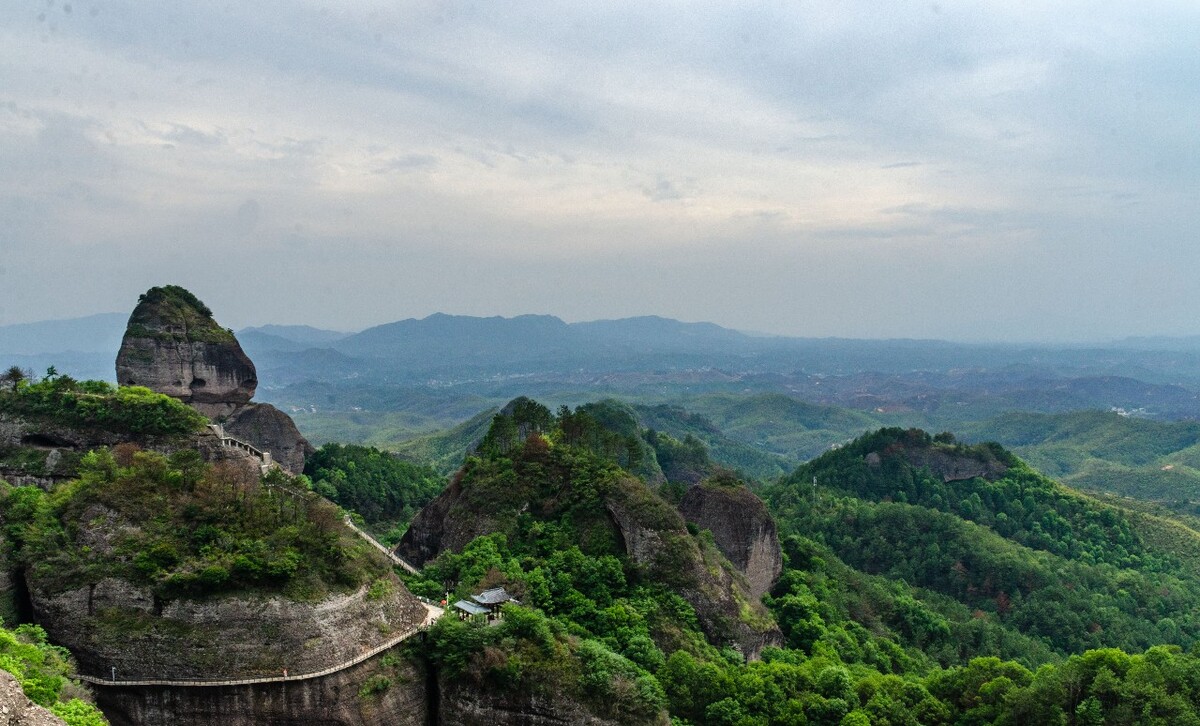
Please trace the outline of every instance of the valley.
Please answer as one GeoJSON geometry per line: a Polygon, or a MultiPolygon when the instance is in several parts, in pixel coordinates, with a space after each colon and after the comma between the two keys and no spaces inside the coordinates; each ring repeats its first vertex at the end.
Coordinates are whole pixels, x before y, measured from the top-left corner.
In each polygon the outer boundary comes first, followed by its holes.
{"type": "Polygon", "coordinates": [[[168,286],[144,294],[122,337],[115,385],[59,373],[14,376],[0,393],[0,524],[4,532],[0,663],[33,702],[72,724],[303,723],[611,723],[776,724],[1141,723],[1200,715],[1200,689],[1190,686],[1200,635],[1200,525],[1196,518],[1199,429],[1186,415],[1195,398],[1181,376],[1150,382],[1097,372],[1094,352],[1065,351],[1039,371],[952,367],[983,352],[923,343],[895,344],[889,358],[875,344],[761,342],[730,331],[657,319],[578,327],[545,318],[411,321],[358,338],[304,328],[271,327],[234,334],[188,291],[168,286]],[[259,367],[316,350],[341,361],[342,369],[259,367]],[[457,605],[498,586],[515,599],[486,616],[457,605]],[[638,368],[626,357],[640,345],[665,357],[638,368]],[[802,371],[819,357],[827,372],[802,371]]]}

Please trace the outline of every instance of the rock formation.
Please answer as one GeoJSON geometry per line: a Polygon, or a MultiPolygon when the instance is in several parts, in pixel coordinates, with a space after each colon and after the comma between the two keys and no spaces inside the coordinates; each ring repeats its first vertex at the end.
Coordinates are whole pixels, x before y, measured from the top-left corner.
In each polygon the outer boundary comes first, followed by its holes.
{"type": "Polygon", "coordinates": [[[0,670],[0,723],[4,726],[65,726],[65,722],[46,709],[35,704],[26,697],[16,678],[6,671],[0,670]]]}
{"type": "Polygon", "coordinates": [[[314,450],[296,428],[291,418],[271,405],[251,402],[257,386],[257,371],[231,331],[220,326],[213,317],[211,310],[190,292],[178,286],[154,287],[141,296],[130,318],[116,362],[117,381],[121,385],[138,385],[179,399],[224,426],[226,433],[272,455],[273,459],[290,473],[299,474],[303,471],[304,458],[314,450]]]}
{"type": "Polygon", "coordinates": [[[444,551],[460,551],[475,538],[497,530],[499,526],[486,512],[478,511],[464,500],[460,477],[456,476],[445,490],[419,511],[395,549],[398,555],[416,567],[422,567],[444,551]]]}
{"type": "Polygon", "coordinates": [[[657,719],[637,719],[626,715],[614,720],[595,715],[593,708],[573,701],[562,693],[550,698],[523,694],[519,695],[499,692],[457,679],[443,679],[439,689],[440,700],[437,705],[441,723],[459,726],[560,726],[565,723],[583,726],[612,726],[638,724],[649,726],[666,723],[657,719]]]}
{"type": "Polygon", "coordinates": [[[313,447],[300,433],[291,417],[269,404],[250,403],[235,409],[222,424],[227,435],[248,442],[262,450],[271,452],[273,459],[290,473],[298,474],[303,471],[305,459],[314,452],[313,447]]]}
{"type": "MultiPolygon", "coordinates": [[[[106,687],[96,689],[97,702],[113,726],[260,726],[266,724],[294,726],[361,726],[365,725],[422,726],[431,722],[424,673],[407,660],[389,652],[328,676],[291,682],[197,688],[151,687],[106,687]]],[[[441,720],[448,724],[457,721],[441,720]]]]}
{"type": "Polygon", "coordinates": [[[143,386],[192,404],[211,417],[215,418],[251,401],[257,386],[257,377],[254,365],[243,351],[232,332],[219,326],[213,318],[211,310],[187,290],[177,286],[155,287],[141,296],[130,318],[116,362],[118,384],[143,386]]]}
{"type": "Polygon", "coordinates": [[[734,566],[746,576],[752,597],[757,601],[769,590],[782,571],[782,556],[776,526],[765,505],[760,499],[742,485],[710,481],[690,488],[679,504],[680,513],[686,520],[712,532],[715,544],[734,566]]]}
{"type": "MultiPolygon", "coordinates": [[[[913,467],[920,469],[927,469],[945,482],[961,481],[979,477],[992,481],[1002,478],[1008,470],[1008,465],[998,459],[987,459],[931,447],[909,447],[902,448],[902,455],[913,467]]],[[[864,459],[869,467],[874,468],[881,466],[883,459],[878,452],[869,452],[864,459]]]]}
{"type": "MultiPolygon", "coordinates": [[[[658,497],[638,478],[627,476],[614,483],[604,497],[603,510],[595,513],[600,525],[612,529],[630,560],[647,571],[649,577],[669,585],[694,607],[702,628],[711,641],[735,646],[748,656],[755,657],[764,646],[782,643],[782,636],[746,577],[729,563],[717,548],[706,547],[688,532],[683,518],[665,501],[658,497]]],[[[452,484],[418,513],[395,551],[418,567],[445,551],[460,551],[474,538],[498,531],[511,531],[519,512],[532,511],[554,518],[552,494],[546,500],[530,501],[517,495],[504,503],[479,498],[475,485],[463,478],[461,471],[452,484]]]]}
{"type": "Polygon", "coordinates": [[[723,645],[731,645],[750,658],[756,658],[764,646],[782,644],[782,635],[745,576],[731,565],[718,549],[704,545],[704,540],[690,535],[681,516],[664,501],[649,492],[639,480],[624,480],[615,487],[615,494],[606,498],[605,508],[612,522],[617,526],[628,557],[647,571],[652,578],[670,585],[695,609],[701,628],[710,641],[723,645]]]}
{"type": "MultiPolygon", "coordinates": [[[[277,595],[161,601],[147,588],[117,578],[103,578],[94,583],[58,592],[49,592],[32,583],[30,591],[35,619],[61,644],[72,650],[84,673],[105,674],[115,667],[121,678],[215,679],[278,675],[285,667],[293,673],[313,672],[350,659],[425,618],[425,608],[397,580],[386,597],[370,598],[366,585],[351,594],[333,594],[316,603],[293,601],[277,595]]],[[[88,511],[95,521],[104,521],[105,513],[88,511]]]]}

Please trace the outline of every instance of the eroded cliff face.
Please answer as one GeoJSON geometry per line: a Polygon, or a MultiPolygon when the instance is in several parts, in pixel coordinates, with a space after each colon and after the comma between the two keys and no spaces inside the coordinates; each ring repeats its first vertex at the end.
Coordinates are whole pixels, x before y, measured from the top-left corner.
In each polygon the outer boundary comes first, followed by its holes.
{"type": "MultiPolygon", "coordinates": [[[[712,642],[735,647],[753,658],[767,645],[782,643],[782,635],[745,576],[730,564],[712,542],[690,534],[680,514],[635,476],[624,474],[606,483],[602,500],[577,525],[623,548],[630,561],[646,571],[648,578],[671,586],[695,608],[702,628],[712,642]]],[[[415,565],[422,565],[445,551],[459,552],[475,538],[495,532],[512,532],[521,513],[554,520],[561,516],[558,503],[569,498],[574,483],[568,470],[546,462],[539,476],[523,479],[519,473],[510,486],[476,480],[468,470],[461,471],[452,484],[416,516],[396,551],[415,565]]]]}
{"type": "MultiPolygon", "coordinates": [[[[240,686],[200,687],[100,687],[96,689],[98,704],[114,726],[322,726],[423,726],[430,722],[425,676],[421,669],[398,655],[388,652],[328,676],[298,681],[240,686]]],[[[443,720],[444,725],[456,722],[443,720]]]]}
{"type": "MultiPolygon", "coordinates": [[[[280,675],[286,667],[293,674],[313,672],[353,658],[423,620],[427,610],[397,579],[385,596],[373,596],[366,585],[354,593],[334,595],[313,603],[292,601],[281,597],[227,597],[199,600],[159,601],[149,589],[115,578],[103,578],[92,584],[59,592],[49,592],[30,582],[30,594],[35,620],[45,628],[55,642],[71,650],[84,674],[106,676],[115,668],[120,679],[222,679],[280,675]]],[[[92,511],[93,521],[103,522],[106,514],[92,511]]]]}
{"type": "Polygon", "coordinates": [[[235,409],[221,424],[228,435],[252,444],[262,450],[271,452],[273,459],[288,471],[295,474],[303,472],[305,459],[315,451],[311,444],[303,437],[290,417],[270,404],[250,403],[235,409]]]}
{"type": "MultiPolygon", "coordinates": [[[[902,456],[913,466],[919,469],[925,468],[945,482],[961,481],[979,477],[992,481],[1002,478],[1008,470],[1008,466],[999,460],[983,460],[974,457],[961,455],[935,448],[925,447],[905,447],[902,451],[902,456]]],[[[865,458],[867,465],[874,468],[881,466],[882,458],[879,453],[871,452],[865,458]]]]}
{"type": "Polygon", "coordinates": [[[0,670],[0,725],[7,726],[65,726],[65,722],[46,709],[35,704],[26,697],[20,685],[15,678],[7,672],[0,670]]]}
{"type": "Polygon", "coordinates": [[[212,317],[211,311],[190,293],[173,285],[152,289],[142,296],[131,315],[116,362],[118,384],[143,386],[186,402],[215,407],[228,406],[232,408],[250,401],[257,386],[257,375],[253,364],[243,351],[232,332],[221,328],[212,317]]]}
{"type": "Polygon", "coordinates": [[[679,510],[684,519],[712,532],[714,543],[730,562],[745,576],[750,588],[750,595],[756,602],[767,592],[782,572],[782,555],[776,526],[764,503],[744,486],[731,486],[718,483],[705,483],[689,488],[679,505],[679,510]]]}
{"type": "Polygon", "coordinates": [[[490,512],[477,511],[464,499],[461,481],[456,477],[445,490],[419,511],[395,549],[398,555],[416,567],[421,567],[444,551],[459,552],[474,539],[498,530],[490,512]]]}
{"type": "Polygon", "coordinates": [[[623,494],[607,498],[605,508],[619,530],[628,556],[636,563],[646,568],[652,578],[670,584],[693,606],[705,635],[714,643],[732,646],[749,658],[756,658],[764,646],[783,644],[782,634],[747,578],[739,571],[712,545],[690,535],[681,516],[662,500],[639,490],[640,482],[628,481],[622,484],[623,494]]]}
{"type": "Polygon", "coordinates": [[[233,333],[218,324],[207,307],[187,290],[174,286],[152,288],[141,297],[130,318],[116,362],[117,381],[121,385],[138,385],[177,398],[223,426],[227,434],[270,454],[283,469],[293,474],[303,473],[304,458],[315,450],[300,433],[289,416],[269,404],[251,403],[258,381],[254,364],[244,352],[233,333]]]}
{"type": "Polygon", "coordinates": [[[439,691],[439,723],[460,726],[561,726],[565,724],[591,726],[613,726],[638,724],[667,726],[667,719],[631,719],[628,715],[609,718],[599,716],[586,706],[561,696],[549,698],[543,696],[502,693],[457,680],[442,679],[439,691]]]}

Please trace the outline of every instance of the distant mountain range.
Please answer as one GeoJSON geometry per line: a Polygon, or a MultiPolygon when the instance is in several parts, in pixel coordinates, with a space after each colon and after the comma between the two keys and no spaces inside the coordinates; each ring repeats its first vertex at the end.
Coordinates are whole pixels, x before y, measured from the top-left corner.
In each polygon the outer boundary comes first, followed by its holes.
{"type": "MultiPolygon", "coordinates": [[[[401,429],[446,425],[445,418],[421,419],[429,410],[460,411],[500,404],[518,394],[536,395],[550,401],[580,401],[606,394],[657,402],[706,393],[779,393],[811,403],[853,408],[874,414],[913,413],[928,417],[927,422],[978,420],[1013,410],[1050,412],[1118,408],[1136,416],[1175,419],[1200,417],[1200,349],[1189,349],[1190,339],[1178,339],[1174,345],[1152,338],[1141,348],[1131,340],[1099,348],[965,344],[931,340],[869,340],[766,337],[747,334],[708,323],[687,323],[655,316],[572,323],[547,315],[485,318],[442,314],[403,320],[349,333],[295,325],[267,325],[239,330],[239,339],[259,370],[260,398],[298,411],[408,411],[401,429]]],[[[125,324],[124,314],[103,314],[84,318],[0,327],[0,366],[16,364],[40,372],[50,365],[75,377],[113,379],[113,362],[125,324]]]]}

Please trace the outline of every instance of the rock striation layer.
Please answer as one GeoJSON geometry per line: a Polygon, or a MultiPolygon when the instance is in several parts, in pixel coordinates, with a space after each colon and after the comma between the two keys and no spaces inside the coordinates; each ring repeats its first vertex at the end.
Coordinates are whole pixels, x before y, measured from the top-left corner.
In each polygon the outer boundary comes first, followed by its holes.
{"type": "MultiPolygon", "coordinates": [[[[372,598],[366,585],[354,593],[333,595],[314,603],[299,602],[276,596],[161,601],[148,589],[117,578],[103,578],[94,583],[59,592],[48,592],[31,583],[30,593],[35,620],[54,636],[55,642],[72,650],[84,674],[105,676],[115,667],[119,679],[194,679],[209,680],[279,675],[286,667],[293,675],[319,671],[337,663],[348,661],[425,618],[426,608],[397,581],[385,597],[372,598]]],[[[87,512],[95,523],[105,521],[104,512],[87,512]]]]}
{"type": "Polygon", "coordinates": [[[227,434],[270,454],[289,473],[298,474],[303,471],[304,458],[315,450],[300,433],[289,416],[268,404],[250,402],[259,383],[254,365],[242,349],[233,333],[216,322],[210,309],[190,292],[178,286],[154,287],[141,296],[130,318],[116,362],[117,381],[122,386],[143,386],[185,402],[224,427],[227,434]]]}
{"type": "Polygon", "coordinates": [[[351,667],[324,677],[292,682],[218,687],[106,687],[97,689],[98,703],[113,726],[265,726],[422,726],[431,722],[424,674],[409,662],[390,651],[351,667]]]}
{"type": "Polygon", "coordinates": [[[684,519],[712,532],[715,544],[734,566],[745,575],[750,587],[750,594],[757,601],[767,592],[782,572],[782,555],[776,526],[764,503],[744,486],[734,486],[711,481],[689,488],[678,506],[684,519]]]}
{"type": "Polygon", "coordinates": [[[116,361],[118,384],[129,386],[143,386],[195,405],[211,416],[249,402],[258,386],[256,370],[231,331],[221,328],[213,318],[211,310],[187,290],[177,286],[154,287],[141,296],[131,316],[116,361]]]}

